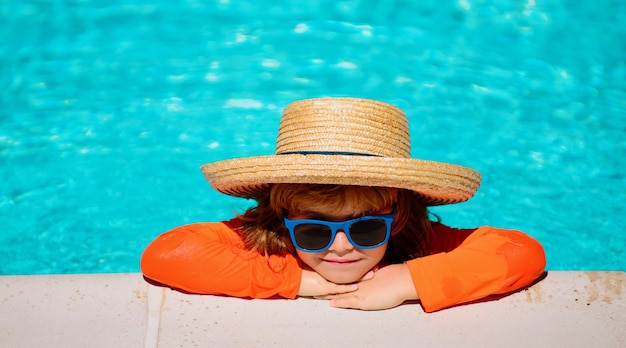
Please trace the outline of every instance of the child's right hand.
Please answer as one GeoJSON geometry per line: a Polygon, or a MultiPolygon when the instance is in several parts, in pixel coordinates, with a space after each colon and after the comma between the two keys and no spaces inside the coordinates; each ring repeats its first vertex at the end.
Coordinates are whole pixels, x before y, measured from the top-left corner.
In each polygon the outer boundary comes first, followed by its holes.
{"type": "MultiPolygon", "coordinates": [[[[300,287],[299,289],[298,296],[325,299],[329,296],[356,291],[358,288],[358,282],[354,283],[348,284],[338,284],[330,282],[314,271],[307,267],[303,267],[300,287]]],[[[374,271],[368,271],[359,281],[372,279],[374,275],[374,271]]]]}

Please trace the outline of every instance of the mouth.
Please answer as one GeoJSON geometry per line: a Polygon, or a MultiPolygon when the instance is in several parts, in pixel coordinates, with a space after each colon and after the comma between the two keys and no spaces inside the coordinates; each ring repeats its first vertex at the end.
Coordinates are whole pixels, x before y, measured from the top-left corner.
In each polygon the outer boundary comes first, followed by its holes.
{"type": "Polygon", "coordinates": [[[341,259],[322,259],[323,262],[333,265],[340,266],[351,265],[356,263],[360,260],[356,259],[355,260],[341,259]]]}

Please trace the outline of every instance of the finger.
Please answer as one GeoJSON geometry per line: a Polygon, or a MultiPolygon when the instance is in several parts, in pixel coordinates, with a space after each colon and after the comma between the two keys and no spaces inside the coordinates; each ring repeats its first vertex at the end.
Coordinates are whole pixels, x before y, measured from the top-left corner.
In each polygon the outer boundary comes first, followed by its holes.
{"type": "Polygon", "coordinates": [[[337,297],[337,295],[318,295],[320,296],[316,296],[312,297],[315,299],[322,300],[331,300],[337,297]]]}
{"type": "Polygon", "coordinates": [[[326,293],[324,294],[314,295],[313,297],[317,299],[321,299],[328,300],[336,298],[353,292],[359,289],[357,284],[342,285],[338,285],[333,283],[329,283],[329,287],[325,289],[326,293]]]}
{"type": "Polygon", "coordinates": [[[364,281],[369,280],[373,278],[375,274],[374,270],[369,270],[360,280],[360,281],[364,281]]]}
{"type": "Polygon", "coordinates": [[[358,284],[352,284],[340,285],[332,283],[328,283],[331,285],[328,290],[328,295],[340,294],[352,292],[358,290],[358,284]]]}
{"type": "Polygon", "coordinates": [[[351,296],[347,297],[338,297],[330,299],[329,304],[333,307],[337,308],[356,309],[364,309],[359,307],[356,296],[351,296]]]}
{"type": "Polygon", "coordinates": [[[344,294],[338,293],[333,293],[335,294],[330,294],[314,296],[315,299],[330,300],[331,300],[347,296],[350,296],[349,293],[342,293],[344,294]]]}

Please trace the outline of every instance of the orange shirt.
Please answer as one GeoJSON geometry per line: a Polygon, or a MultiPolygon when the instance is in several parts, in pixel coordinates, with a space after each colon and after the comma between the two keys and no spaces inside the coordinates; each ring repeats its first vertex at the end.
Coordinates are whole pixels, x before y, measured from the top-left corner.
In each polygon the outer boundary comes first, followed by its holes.
{"type": "MultiPolygon", "coordinates": [[[[266,298],[276,296],[295,299],[299,289],[301,277],[301,262],[293,255],[276,255],[264,256],[255,251],[245,250],[243,241],[234,229],[242,223],[239,219],[218,223],[201,223],[181,226],[161,235],[146,248],[141,260],[141,270],[147,278],[190,293],[227,295],[238,297],[266,298]]],[[[518,231],[481,227],[477,229],[455,229],[436,223],[428,241],[430,255],[412,260],[407,262],[413,282],[425,311],[429,312],[492,295],[514,291],[530,284],[544,272],[545,256],[542,246],[534,239],[518,231]]]]}

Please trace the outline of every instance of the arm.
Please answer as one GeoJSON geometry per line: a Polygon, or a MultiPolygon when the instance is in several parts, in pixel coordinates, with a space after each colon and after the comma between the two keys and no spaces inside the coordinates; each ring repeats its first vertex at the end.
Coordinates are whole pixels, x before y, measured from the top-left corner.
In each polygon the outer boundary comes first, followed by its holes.
{"type": "Polygon", "coordinates": [[[475,230],[466,230],[452,229],[440,224],[430,247],[436,254],[411,260],[405,263],[385,266],[376,271],[372,279],[359,283],[359,289],[353,293],[329,296],[332,306],[344,308],[354,308],[371,310],[391,308],[401,304],[405,301],[420,299],[425,311],[430,312],[495,294],[507,293],[528,285],[542,274],[545,266],[545,257],[542,246],[534,239],[520,232],[483,227],[475,230]]]}
{"type": "Polygon", "coordinates": [[[204,294],[220,294],[238,297],[266,298],[277,295],[288,298],[296,298],[300,285],[302,270],[297,259],[291,255],[280,256],[276,255],[265,256],[253,251],[245,250],[241,238],[233,229],[236,219],[225,223],[205,223],[182,226],[174,229],[160,236],[147,247],[142,256],[140,269],[147,278],[188,292],[204,294]]]}
{"type": "MultiPolygon", "coordinates": [[[[489,227],[482,227],[475,230],[456,247],[449,245],[450,252],[443,252],[412,260],[407,262],[413,283],[425,310],[430,312],[454,305],[479,299],[494,294],[501,294],[514,291],[528,285],[543,274],[546,262],[542,246],[533,238],[519,231],[497,229],[489,227]]],[[[454,235],[464,231],[447,228],[445,231],[439,231],[434,237],[440,243],[444,240],[443,244],[458,243],[459,238],[454,235]]]]}

